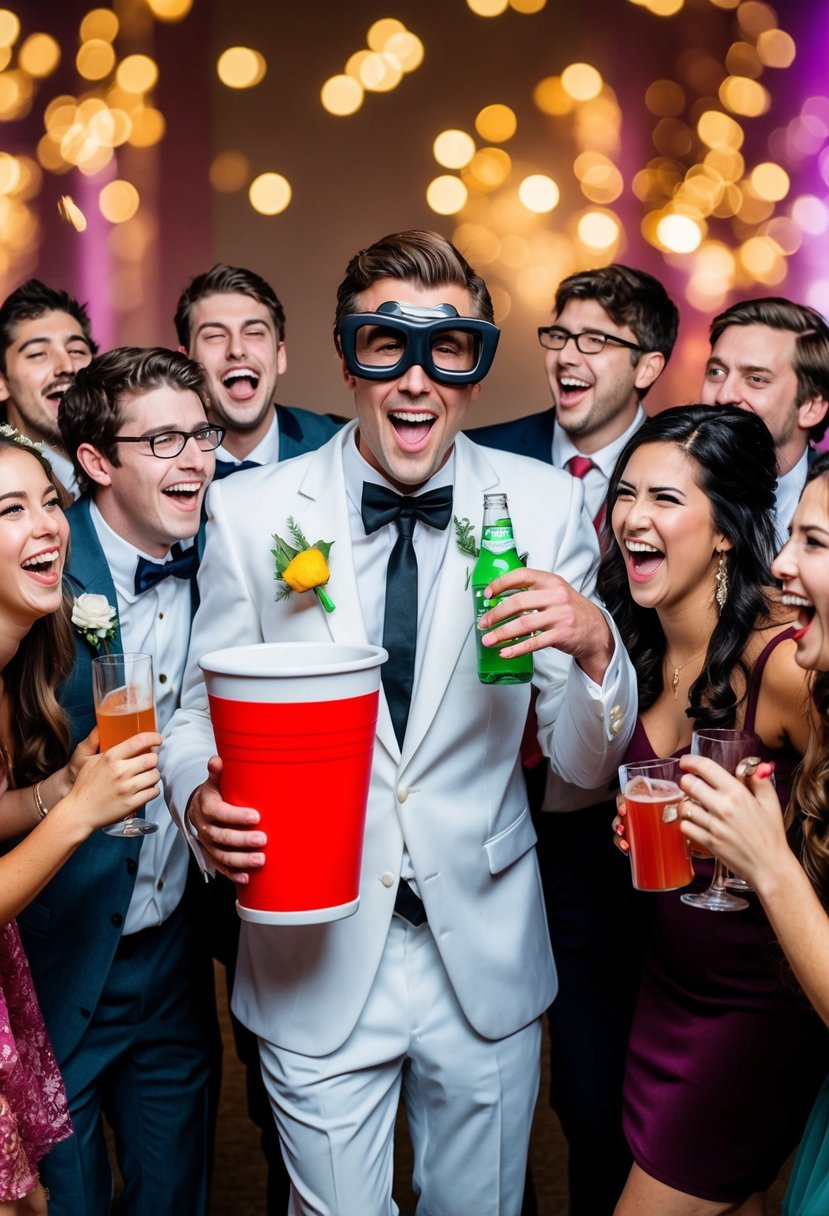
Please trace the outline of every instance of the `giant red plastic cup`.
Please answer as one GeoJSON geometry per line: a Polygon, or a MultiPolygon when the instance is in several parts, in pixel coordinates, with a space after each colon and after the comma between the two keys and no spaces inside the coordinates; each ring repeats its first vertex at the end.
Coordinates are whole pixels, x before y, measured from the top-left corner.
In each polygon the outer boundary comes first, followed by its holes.
{"type": "Polygon", "coordinates": [[[266,924],[317,923],[343,918],[357,911],[364,830],[378,707],[381,665],[388,656],[382,647],[328,643],[264,643],[209,652],[200,661],[206,680],[217,751],[223,762],[220,792],[227,803],[257,808],[268,840],[263,868],[250,871],[249,883],[237,888],[237,911],[243,920],[266,924]]]}

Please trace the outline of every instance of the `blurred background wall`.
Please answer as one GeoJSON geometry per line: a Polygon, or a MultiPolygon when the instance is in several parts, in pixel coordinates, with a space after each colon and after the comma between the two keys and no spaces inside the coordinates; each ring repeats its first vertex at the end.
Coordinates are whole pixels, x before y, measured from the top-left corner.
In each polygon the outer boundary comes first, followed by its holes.
{"type": "Polygon", "coordinates": [[[818,0],[650,0],[349,0],[118,0],[98,6],[76,0],[13,0],[0,14],[0,293],[33,273],[89,302],[99,343],[175,343],[172,316],[178,292],[191,276],[220,260],[251,267],[275,284],[288,315],[288,370],[279,394],[287,403],[350,412],[330,337],[335,290],[350,254],[386,232],[414,226],[433,227],[451,237],[490,284],[502,333],[501,349],[480,401],[480,421],[537,411],[549,403],[535,327],[548,321],[555,285],[571,271],[620,259],[660,276],[681,307],[679,348],[650,408],[694,399],[701,379],[709,317],[740,296],[783,294],[829,312],[829,7],[818,0]]]}

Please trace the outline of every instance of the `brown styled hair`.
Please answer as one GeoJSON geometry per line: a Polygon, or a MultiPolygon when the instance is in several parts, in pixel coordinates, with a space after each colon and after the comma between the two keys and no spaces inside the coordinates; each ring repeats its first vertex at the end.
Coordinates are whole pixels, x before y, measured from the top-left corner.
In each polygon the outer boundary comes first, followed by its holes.
{"type": "Polygon", "coordinates": [[[216,264],[209,270],[194,277],[182,293],[178,301],[174,318],[174,323],[179,342],[184,348],[189,350],[191,335],[191,314],[193,306],[199,299],[213,294],[236,293],[247,296],[264,305],[270,313],[273,320],[278,342],[285,341],[285,314],[282,304],[270,284],[253,271],[224,264],[216,264]]]}

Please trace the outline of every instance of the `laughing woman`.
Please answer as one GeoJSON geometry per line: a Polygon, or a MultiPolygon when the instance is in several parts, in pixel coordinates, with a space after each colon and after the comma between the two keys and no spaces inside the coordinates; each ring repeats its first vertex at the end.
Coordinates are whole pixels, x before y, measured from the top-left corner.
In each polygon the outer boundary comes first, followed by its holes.
{"type": "Polygon", "coordinates": [[[143,733],[98,756],[96,732],[80,745],[63,767],[69,731],[54,692],[74,654],[68,610],[60,587],[69,534],[51,471],[39,451],[8,427],[0,427],[0,840],[23,835],[25,839],[0,859],[0,1216],[44,1216],[48,1201],[37,1175],[37,1164],[54,1145],[72,1134],[65,1097],[13,918],[53,876],[72,852],[96,829],[136,811],[157,793],[159,777],[152,748],[161,743],[159,734],[143,733]]]}
{"type": "MultiPolygon", "coordinates": [[[[814,465],[793,521],[792,535],[773,565],[773,574],[783,582],[784,598],[797,610],[796,661],[803,668],[817,673],[812,688],[815,729],[802,767],[797,776],[786,819],[789,829],[788,840],[777,797],[764,769],[758,771],[745,787],[716,766],[694,757],[684,762],[690,773],[681,780],[688,794],[692,821],[683,823],[683,831],[698,846],[708,848],[751,881],[800,984],[825,1022],[829,1024],[829,717],[829,456],[823,455],[814,465]]],[[[813,1111],[791,1176],[783,1210],[789,1216],[825,1216],[829,1209],[829,1084],[827,1080],[813,1111]]]]}
{"type": "MultiPolygon", "coordinates": [[[[757,417],[737,409],[692,407],[669,410],[645,422],[621,454],[609,488],[610,515],[599,586],[637,669],[640,691],[639,720],[626,757],[630,761],[686,754],[695,728],[749,729],[759,735],[761,756],[777,763],[778,788],[785,794],[808,738],[807,687],[794,659],[793,614],[771,589],[775,460],[771,436],[757,417]]],[[[629,1044],[624,1090],[624,1129],[635,1161],[616,1216],[717,1216],[726,1212],[760,1216],[764,1193],[799,1138],[827,1058],[823,1027],[788,975],[767,919],[753,894],[747,911],[715,914],[682,903],[679,891],[654,895],[654,922],[629,1044]]],[[[697,886],[708,885],[712,862],[697,862],[697,886]]]]}

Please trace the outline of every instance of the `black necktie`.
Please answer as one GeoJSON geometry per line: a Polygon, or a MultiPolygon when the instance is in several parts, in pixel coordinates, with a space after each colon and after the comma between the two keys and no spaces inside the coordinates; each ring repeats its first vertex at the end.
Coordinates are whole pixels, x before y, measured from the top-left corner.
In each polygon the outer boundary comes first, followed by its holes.
{"type": "Polygon", "coordinates": [[[238,462],[228,461],[216,458],[213,480],[217,481],[221,480],[229,475],[242,470],[261,467],[259,463],[251,460],[245,460],[238,462]]]}
{"type": "Polygon", "coordinates": [[[452,517],[452,486],[440,487],[419,496],[403,496],[375,483],[363,483],[361,513],[366,533],[370,534],[395,520],[399,534],[389,558],[386,580],[383,644],[390,656],[382,668],[382,680],[398,744],[402,750],[412,693],[417,640],[417,593],[418,571],[413,539],[415,524],[418,520],[436,529],[444,530],[452,517]]]}
{"type": "Polygon", "coordinates": [[[198,567],[198,558],[195,545],[183,550],[180,544],[176,543],[171,548],[171,559],[164,563],[155,563],[139,555],[136,569],[134,588],[135,594],[141,594],[166,578],[172,576],[181,579],[188,579],[194,576],[198,567]]]}

